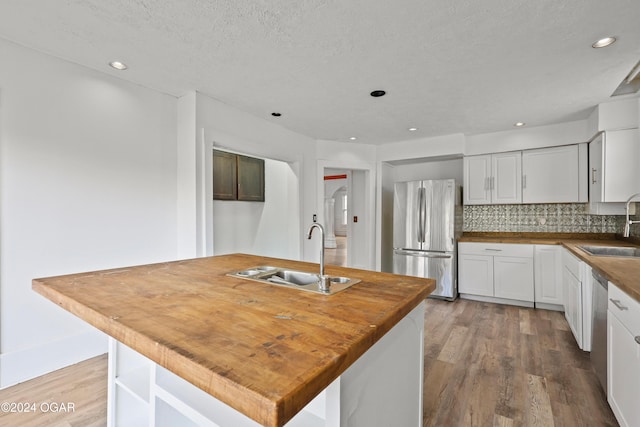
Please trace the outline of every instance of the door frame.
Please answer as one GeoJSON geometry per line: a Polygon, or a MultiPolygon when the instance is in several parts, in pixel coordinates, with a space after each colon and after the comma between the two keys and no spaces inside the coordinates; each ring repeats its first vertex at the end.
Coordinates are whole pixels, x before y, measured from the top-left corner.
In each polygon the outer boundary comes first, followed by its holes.
{"type": "MultiPolygon", "coordinates": [[[[363,246],[367,248],[367,252],[363,265],[352,265],[354,259],[352,249],[356,246],[352,240],[354,234],[352,231],[352,220],[349,221],[347,235],[348,267],[360,268],[373,270],[375,269],[376,217],[376,198],[375,194],[376,172],[376,168],[374,164],[364,162],[336,160],[317,160],[317,173],[316,210],[319,222],[324,224],[324,202],[325,196],[324,183],[325,169],[342,169],[352,171],[364,171],[366,175],[365,181],[368,188],[364,188],[365,196],[365,210],[364,215],[360,214],[358,217],[364,220],[363,227],[365,231],[364,236],[363,246]]],[[[353,187],[352,173],[349,173],[351,178],[348,183],[348,187],[353,187]]],[[[352,210],[349,215],[351,219],[354,213],[352,210]]]]}

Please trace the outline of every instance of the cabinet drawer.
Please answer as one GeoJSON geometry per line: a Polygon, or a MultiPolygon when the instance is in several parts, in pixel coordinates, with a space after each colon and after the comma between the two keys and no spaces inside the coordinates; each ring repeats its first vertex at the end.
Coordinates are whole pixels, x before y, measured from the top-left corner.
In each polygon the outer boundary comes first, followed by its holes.
{"type": "Polygon", "coordinates": [[[496,243],[460,242],[458,245],[458,250],[460,254],[489,255],[516,257],[533,257],[533,245],[527,244],[512,244],[496,243]]]}
{"type": "Polygon", "coordinates": [[[639,303],[623,291],[610,282],[608,283],[608,308],[634,336],[640,336],[640,303],[639,303]]]}
{"type": "Polygon", "coordinates": [[[575,256],[566,249],[563,252],[563,263],[564,267],[568,269],[574,276],[580,280],[582,279],[580,273],[580,267],[581,261],[575,256]]]}

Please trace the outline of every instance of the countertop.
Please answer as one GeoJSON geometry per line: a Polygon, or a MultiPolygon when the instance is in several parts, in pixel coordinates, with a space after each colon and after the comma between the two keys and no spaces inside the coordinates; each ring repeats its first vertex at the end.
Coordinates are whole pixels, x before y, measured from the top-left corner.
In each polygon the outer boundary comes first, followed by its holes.
{"type": "Polygon", "coordinates": [[[325,267],[327,274],[361,279],[360,283],[333,295],[323,295],[227,276],[229,272],[262,265],[269,265],[316,272],[318,264],[239,254],[235,254],[46,278],[33,280],[33,289],[70,312],[263,425],[282,426],[344,371],[434,290],[435,280],[329,266],[325,267]]]}
{"type": "Polygon", "coordinates": [[[463,242],[483,242],[506,243],[539,244],[553,244],[562,245],[613,283],[640,303],[640,258],[633,258],[602,256],[593,256],[580,249],[580,245],[625,246],[636,246],[633,241],[617,239],[615,234],[569,233],[465,233],[458,241],[463,242]]]}

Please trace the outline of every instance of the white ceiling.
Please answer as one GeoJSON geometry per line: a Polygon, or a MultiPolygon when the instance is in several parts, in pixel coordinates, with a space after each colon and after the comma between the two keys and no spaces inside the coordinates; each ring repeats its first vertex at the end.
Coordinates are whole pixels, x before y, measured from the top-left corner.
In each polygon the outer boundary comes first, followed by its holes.
{"type": "Polygon", "coordinates": [[[1,0],[0,5],[0,37],[175,96],[194,90],[315,139],[346,141],[353,135],[361,142],[373,144],[454,133],[472,134],[511,129],[516,120],[535,126],[586,118],[593,106],[606,100],[640,58],[640,1],[636,0],[296,0],[1,0]],[[591,43],[609,34],[618,37],[618,42],[606,49],[592,49],[591,43]],[[106,64],[117,58],[131,67],[122,73],[108,68],[106,64]],[[369,91],[383,88],[388,94],[381,98],[370,98],[369,91]],[[275,111],[283,113],[279,119],[269,115],[275,111]],[[413,126],[420,128],[416,133],[406,131],[413,126]]]}

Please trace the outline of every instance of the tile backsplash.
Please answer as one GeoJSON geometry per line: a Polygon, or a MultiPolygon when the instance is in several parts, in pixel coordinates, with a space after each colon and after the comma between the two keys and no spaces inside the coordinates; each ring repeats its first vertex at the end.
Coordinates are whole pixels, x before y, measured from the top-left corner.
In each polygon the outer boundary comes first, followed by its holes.
{"type": "MultiPolygon", "coordinates": [[[[530,204],[508,205],[466,205],[463,210],[464,220],[463,231],[470,232],[570,232],[579,233],[623,233],[625,216],[601,215],[589,215],[588,210],[588,204],[575,203],[573,204],[530,204]]],[[[640,235],[640,225],[631,231],[633,235],[640,235]]]]}

